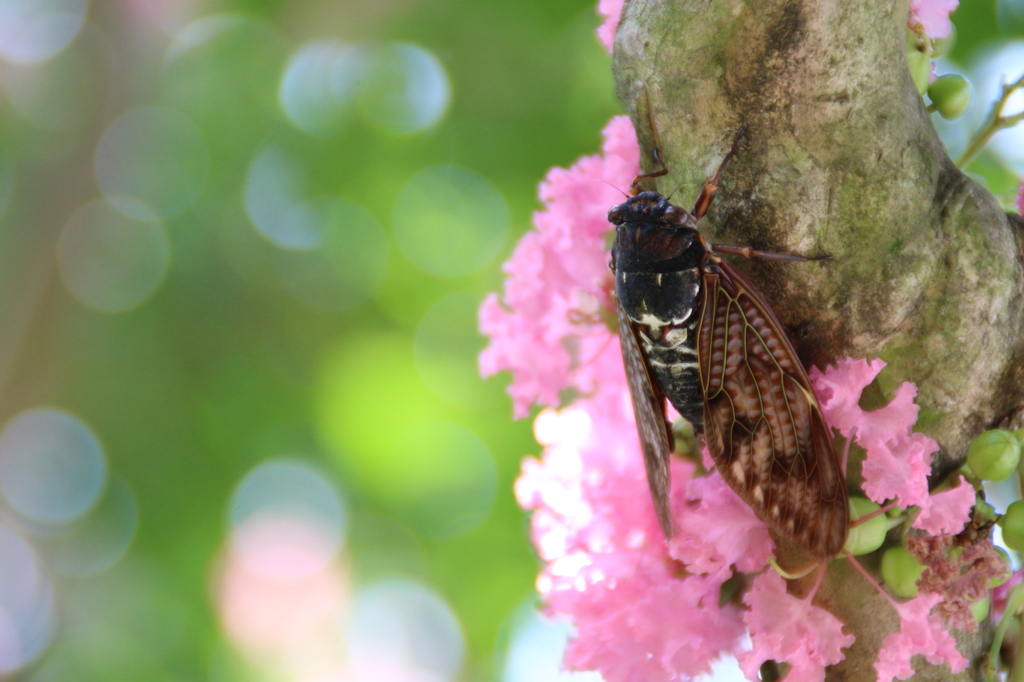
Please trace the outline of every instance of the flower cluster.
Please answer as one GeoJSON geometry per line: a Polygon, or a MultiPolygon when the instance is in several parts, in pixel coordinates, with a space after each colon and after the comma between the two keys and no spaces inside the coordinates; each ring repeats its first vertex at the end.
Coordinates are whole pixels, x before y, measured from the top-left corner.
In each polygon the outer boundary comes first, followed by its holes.
{"type": "MultiPolygon", "coordinates": [[[[600,671],[608,682],[688,679],[707,672],[722,655],[734,655],[751,680],[764,660],[790,663],[789,681],[823,680],[825,667],[837,663],[855,639],[831,613],[787,592],[784,580],[766,567],[774,549],[767,527],[715,472],[701,476],[695,463],[674,458],[670,498],[676,535],[666,547],[649,494],[617,337],[609,323],[615,305],[607,262],[608,208],[622,199],[620,192],[639,171],[637,143],[629,120],[620,116],[606,126],[602,154],[583,158],[569,169],[552,169],[539,188],[543,209],[534,215],[535,230],[525,236],[504,268],[507,276],[502,296],[490,295],[480,310],[481,328],[491,341],[479,360],[482,373],[512,372],[511,394],[517,416],[527,416],[532,405],[544,406],[534,421],[535,433],[544,450],[540,459],[526,458],[515,490],[520,505],[531,512],[532,538],[544,565],[536,583],[548,613],[569,615],[577,628],[564,659],[569,668],[600,671]]],[[[810,375],[829,423],[864,448],[864,491],[869,498],[918,512],[912,526],[927,535],[948,538],[964,530],[975,500],[974,488],[964,482],[943,492],[929,494],[927,480],[936,443],[911,429],[918,417],[913,384],[903,384],[886,407],[869,413],[857,405],[862,391],[885,366],[882,361],[846,360],[810,375]]],[[[961,671],[966,664],[935,607],[945,601],[938,587],[896,606],[900,619],[900,630],[887,636],[876,666],[879,680],[907,677],[914,654],[961,671]]]]}

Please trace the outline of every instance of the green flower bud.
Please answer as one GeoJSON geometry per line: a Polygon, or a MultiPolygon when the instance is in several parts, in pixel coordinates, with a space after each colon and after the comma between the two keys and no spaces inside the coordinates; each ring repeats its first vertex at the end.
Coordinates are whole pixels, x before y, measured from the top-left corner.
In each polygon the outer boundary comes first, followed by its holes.
{"type": "Polygon", "coordinates": [[[1001,576],[994,577],[990,579],[990,587],[994,588],[1006,583],[1012,575],[1011,568],[1010,558],[1007,552],[1002,547],[994,546],[994,548],[1001,557],[1006,565],[1006,572],[1001,576]]]}
{"type": "Polygon", "coordinates": [[[934,109],[945,119],[955,119],[962,115],[968,108],[972,102],[973,89],[970,82],[963,76],[956,74],[947,74],[938,78],[928,86],[927,93],[934,109]]]}
{"type": "Polygon", "coordinates": [[[1012,432],[997,429],[984,432],[975,438],[970,445],[967,456],[967,462],[972,471],[980,478],[993,481],[1002,481],[1009,477],[1018,466],[1021,455],[1021,443],[1012,432]]]}
{"type": "MultiPolygon", "coordinates": [[[[887,519],[885,514],[880,514],[866,522],[851,528],[844,549],[856,556],[869,553],[878,549],[884,541],[887,530],[887,519]]],[[[879,505],[861,497],[850,497],[850,519],[855,521],[879,509],[879,505]]]]}
{"type": "Polygon", "coordinates": [[[925,568],[916,559],[903,545],[890,548],[883,554],[881,565],[881,574],[885,583],[894,594],[901,597],[915,597],[918,591],[917,582],[925,568]]]}
{"type": "Polygon", "coordinates": [[[910,48],[907,53],[908,63],[912,77],[919,94],[924,95],[928,89],[931,73],[931,61],[928,54],[921,52],[914,48],[910,48]]]}
{"type": "Polygon", "coordinates": [[[1006,546],[1015,551],[1020,552],[1024,551],[1024,500],[1017,500],[1009,505],[1006,512],[998,522],[1002,530],[1003,540],[1006,546]]]}
{"type": "Polygon", "coordinates": [[[971,610],[977,623],[981,623],[987,618],[990,608],[990,598],[986,596],[976,601],[971,604],[971,610]]]}

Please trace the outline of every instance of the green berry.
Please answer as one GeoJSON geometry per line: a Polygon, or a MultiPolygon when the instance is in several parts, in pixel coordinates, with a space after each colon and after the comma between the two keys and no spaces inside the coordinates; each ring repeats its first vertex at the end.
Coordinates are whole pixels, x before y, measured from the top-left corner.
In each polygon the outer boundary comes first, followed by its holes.
{"type": "Polygon", "coordinates": [[[986,596],[972,603],[971,608],[972,612],[977,623],[983,622],[988,616],[990,608],[990,599],[986,596]]]}
{"type": "MultiPolygon", "coordinates": [[[[884,541],[887,530],[887,519],[885,514],[879,514],[868,521],[851,528],[844,549],[856,556],[869,553],[878,549],[884,541]]],[[[855,521],[879,509],[879,505],[861,497],[850,497],[851,520],[855,521]]]]}
{"type": "Polygon", "coordinates": [[[917,582],[925,568],[916,559],[903,545],[887,549],[883,555],[881,563],[881,574],[885,583],[894,594],[901,597],[915,597],[918,591],[917,582]]]}
{"type": "Polygon", "coordinates": [[[1018,466],[1021,455],[1021,442],[1013,433],[999,429],[984,432],[975,438],[970,445],[967,456],[967,462],[971,470],[980,478],[993,481],[1002,481],[1009,477],[1018,466]]]}
{"type": "Polygon", "coordinates": [[[928,86],[927,93],[934,107],[944,119],[955,119],[962,115],[971,104],[973,92],[971,84],[966,78],[958,74],[947,74],[938,78],[928,86]]]}
{"type": "Polygon", "coordinates": [[[1001,557],[1006,566],[1006,572],[1001,576],[994,577],[990,579],[990,587],[994,588],[1006,583],[1012,575],[1010,560],[1008,553],[1002,547],[996,546],[994,548],[1001,557]]]}
{"type": "Polygon", "coordinates": [[[1017,500],[1009,505],[1006,512],[998,522],[1002,530],[1003,540],[1006,546],[1015,551],[1020,552],[1024,551],[1024,500],[1017,500]]]}

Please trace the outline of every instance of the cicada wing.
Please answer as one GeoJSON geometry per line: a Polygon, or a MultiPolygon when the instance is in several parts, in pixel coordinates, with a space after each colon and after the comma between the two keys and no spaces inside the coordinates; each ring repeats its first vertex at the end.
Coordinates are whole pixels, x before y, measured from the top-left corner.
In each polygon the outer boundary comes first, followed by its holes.
{"type": "Polygon", "coordinates": [[[671,538],[673,532],[669,499],[671,480],[670,476],[671,428],[665,417],[665,398],[659,387],[652,380],[649,369],[640,347],[635,327],[620,305],[618,309],[618,323],[623,359],[643,455],[647,479],[658,519],[666,538],[671,538]]]}
{"type": "Polygon", "coordinates": [[[705,303],[698,333],[698,351],[705,402],[705,429],[707,446],[723,478],[776,532],[798,543],[812,556],[825,560],[837,555],[845,544],[850,519],[845,478],[831,435],[802,364],[774,313],[747,277],[727,261],[718,261],[707,268],[704,277],[705,303]]]}

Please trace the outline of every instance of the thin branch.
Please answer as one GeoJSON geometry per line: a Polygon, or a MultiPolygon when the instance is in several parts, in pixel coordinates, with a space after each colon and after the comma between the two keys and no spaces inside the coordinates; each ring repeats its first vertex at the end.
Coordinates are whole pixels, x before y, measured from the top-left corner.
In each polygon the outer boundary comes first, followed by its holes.
{"type": "Polygon", "coordinates": [[[1024,74],[1017,81],[1011,84],[1004,83],[1002,96],[992,107],[985,122],[956,163],[959,168],[965,168],[980,152],[994,135],[1001,130],[1012,127],[1024,120],[1024,112],[1009,116],[1003,116],[1002,112],[1010,97],[1015,92],[1024,87],[1024,74]]]}

